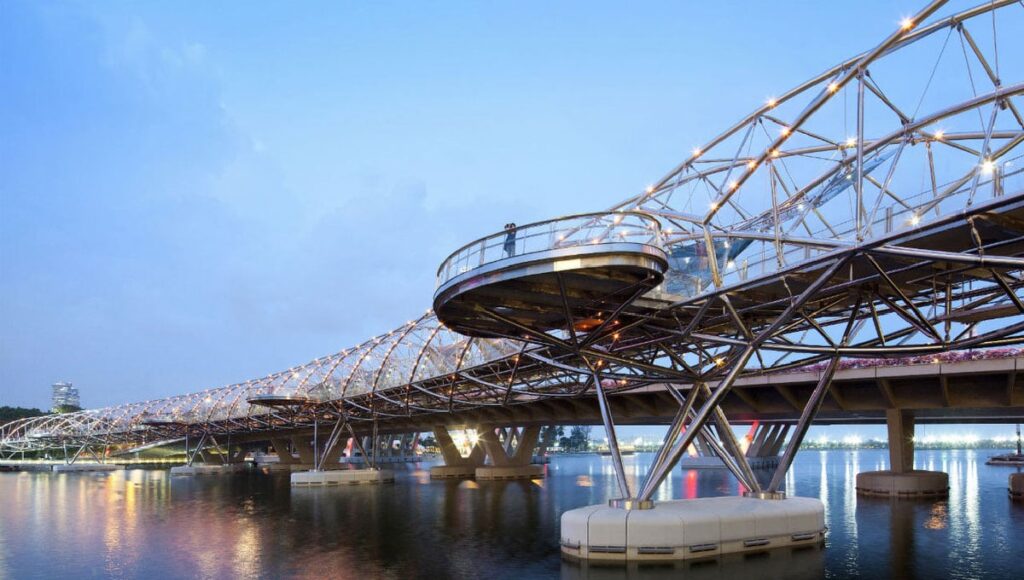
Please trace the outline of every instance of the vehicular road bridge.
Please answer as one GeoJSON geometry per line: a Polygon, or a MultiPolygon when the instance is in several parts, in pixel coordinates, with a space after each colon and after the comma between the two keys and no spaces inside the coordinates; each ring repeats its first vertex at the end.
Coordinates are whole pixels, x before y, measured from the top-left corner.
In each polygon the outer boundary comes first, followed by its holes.
{"type": "Polygon", "coordinates": [[[16,422],[2,428],[3,453],[64,446],[89,451],[107,445],[130,446],[188,439],[195,449],[294,434],[315,442],[296,446],[314,470],[297,478],[302,483],[387,480],[386,469],[322,474],[347,437],[364,457],[375,458],[380,434],[434,430],[454,472],[489,456],[486,477],[534,476],[527,462],[540,424],[600,422],[606,431],[620,499],[563,514],[562,551],[571,557],[618,560],[679,559],[821,541],[824,531],[822,504],[815,499],[786,498],[781,485],[794,456],[813,421],[885,421],[890,429],[891,469],[857,477],[863,493],[921,495],[946,493],[946,474],[913,470],[911,439],[914,421],[1016,420],[1024,409],[1018,351],[1004,350],[1024,342],[1024,118],[1021,113],[1024,84],[1024,6],[1005,0],[959,10],[937,0],[901,22],[877,45],[770,99],[698,148],[653,185],[604,211],[564,217],[505,230],[464,245],[441,264],[431,312],[363,344],[263,378],[172,398],[16,422]],[[656,490],[684,454],[695,443],[716,453],[747,490],[747,497],[653,502],[656,490]],[[632,487],[622,467],[616,423],[668,422],[668,435],[644,480],[632,487]],[[757,419],[778,425],[755,438],[787,441],[769,480],[758,479],[731,425],[757,419]],[[480,452],[466,459],[450,451],[445,426],[481,425],[480,452]]]}

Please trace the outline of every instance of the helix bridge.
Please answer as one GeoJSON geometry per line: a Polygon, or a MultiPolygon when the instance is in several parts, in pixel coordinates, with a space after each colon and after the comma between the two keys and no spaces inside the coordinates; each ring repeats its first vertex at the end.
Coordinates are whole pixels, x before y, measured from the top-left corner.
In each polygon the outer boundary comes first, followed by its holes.
{"type": "Polygon", "coordinates": [[[416,319],[355,346],[264,377],[167,398],[21,420],[0,427],[0,456],[43,449],[134,448],[193,437],[253,437],[329,423],[352,434],[404,429],[410,424],[458,425],[467,414],[500,423],[506,409],[527,409],[584,400],[596,403],[607,435],[621,497],[646,503],[694,440],[709,441],[746,489],[769,496],[780,491],[787,468],[828,393],[833,375],[848,361],[943,357],[960,352],[989,352],[1024,342],[1024,3],[1002,0],[961,9],[936,1],[899,23],[876,45],[760,103],[717,136],[696,144],[681,136],[682,161],[649,186],[604,209],[510,228],[465,244],[440,264],[432,308],[416,319]],[[721,405],[738,381],[814,367],[818,381],[800,401],[801,412],[778,470],[766,484],[752,474],[721,405]],[[631,483],[624,472],[616,438],[615,402],[634,393],[660,392],[672,427],[644,480],[631,483]]]}

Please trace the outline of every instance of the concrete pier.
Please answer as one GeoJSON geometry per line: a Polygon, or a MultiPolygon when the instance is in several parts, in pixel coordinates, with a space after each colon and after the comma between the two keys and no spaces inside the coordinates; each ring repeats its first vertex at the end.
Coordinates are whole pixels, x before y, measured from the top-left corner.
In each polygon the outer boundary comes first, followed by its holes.
{"type": "Polygon", "coordinates": [[[948,495],[948,473],[919,470],[913,468],[914,447],[913,443],[914,429],[914,417],[911,411],[899,409],[889,409],[886,413],[890,461],[890,470],[858,473],[856,479],[856,490],[858,494],[891,497],[944,497],[948,495]]]}
{"type": "Polygon", "coordinates": [[[474,478],[477,467],[483,466],[486,459],[486,454],[483,446],[479,445],[475,446],[468,457],[462,457],[453,440],[446,426],[435,426],[433,432],[443,458],[446,465],[430,467],[430,477],[434,479],[447,479],[474,478]]]}
{"type": "Polygon", "coordinates": [[[74,463],[72,464],[57,464],[52,466],[52,471],[59,473],[82,472],[102,472],[117,471],[125,469],[123,465],[99,463],[74,463]]]}
{"type": "Polygon", "coordinates": [[[54,464],[50,463],[27,461],[5,461],[0,463],[0,471],[14,471],[37,472],[51,472],[54,464]]]}
{"type": "Polygon", "coordinates": [[[394,472],[390,470],[366,469],[342,469],[344,470],[295,472],[291,474],[291,486],[330,486],[345,485],[378,484],[394,482],[394,472]]]}
{"type": "Polygon", "coordinates": [[[479,467],[475,469],[474,475],[477,480],[501,480],[534,479],[544,477],[544,465],[526,464],[528,465],[510,466],[487,466],[479,467]]]}
{"type": "Polygon", "coordinates": [[[440,466],[434,466],[430,468],[430,477],[433,479],[458,479],[473,478],[476,474],[477,467],[470,465],[444,465],[440,466]]]}
{"type": "Polygon", "coordinates": [[[191,476],[206,475],[216,475],[236,473],[247,470],[247,465],[242,463],[235,463],[233,464],[203,464],[183,465],[171,467],[170,472],[171,475],[191,476]]]}
{"type": "Polygon", "coordinates": [[[1008,487],[1009,496],[1014,500],[1020,501],[1024,501],[1024,472],[1020,473],[1014,473],[1009,476],[1008,487]]]}
{"type": "Polygon", "coordinates": [[[269,471],[283,471],[287,472],[308,471],[313,469],[313,464],[299,463],[286,463],[269,462],[256,464],[258,469],[265,469],[269,471]]]}
{"type": "Polygon", "coordinates": [[[799,545],[821,544],[825,535],[824,506],[820,500],[809,498],[792,498],[777,500],[766,500],[742,497],[720,497],[659,502],[652,508],[631,510],[603,505],[588,506],[564,512],[561,519],[561,550],[564,555],[585,560],[626,561],[670,561],[712,557],[732,553],[754,552],[799,545]]]}

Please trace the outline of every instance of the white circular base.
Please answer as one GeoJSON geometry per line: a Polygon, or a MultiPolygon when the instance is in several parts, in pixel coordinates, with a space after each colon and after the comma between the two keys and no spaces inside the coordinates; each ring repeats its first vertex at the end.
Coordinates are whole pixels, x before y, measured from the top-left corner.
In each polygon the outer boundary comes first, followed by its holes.
{"type": "Polygon", "coordinates": [[[371,484],[389,483],[394,482],[394,472],[390,470],[360,469],[348,469],[344,470],[320,471],[293,472],[290,477],[291,486],[325,486],[371,484]]]}
{"type": "Polygon", "coordinates": [[[1014,473],[1009,476],[1009,482],[1008,489],[1010,497],[1015,500],[1024,501],[1024,473],[1014,473]]]}
{"type": "Polygon", "coordinates": [[[724,497],[657,502],[652,510],[628,510],[601,505],[583,507],[565,512],[561,519],[561,551],[565,556],[588,560],[631,561],[683,560],[718,556],[723,554],[749,552],[799,545],[810,545],[822,542],[825,534],[824,507],[820,500],[809,498],[791,498],[779,500],[769,500],[741,497],[724,497]]]}
{"type": "Polygon", "coordinates": [[[889,471],[876,471],[859,473],[856,477],[856,490],[858,494],[891,497],[947,497],[949,488],[948,474],[941,472],[916,470],[900,473],[896,473],[889,471]]]}

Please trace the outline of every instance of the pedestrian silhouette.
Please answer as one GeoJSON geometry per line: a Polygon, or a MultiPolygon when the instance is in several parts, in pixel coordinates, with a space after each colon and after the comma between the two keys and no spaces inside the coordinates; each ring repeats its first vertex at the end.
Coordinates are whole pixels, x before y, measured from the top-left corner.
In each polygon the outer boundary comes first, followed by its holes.
{"type": "Polygon", "coordinates": [[[506,237],[504,243],[504,251],[507,257],[512,257],[515,253],[517,231],[517,227],[515,223],[507,223],[504,228],[506,232],[506,237]]]}

